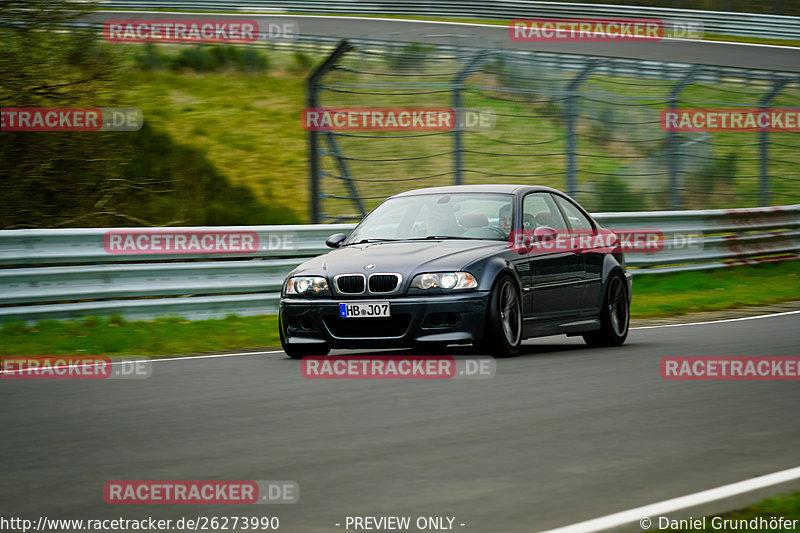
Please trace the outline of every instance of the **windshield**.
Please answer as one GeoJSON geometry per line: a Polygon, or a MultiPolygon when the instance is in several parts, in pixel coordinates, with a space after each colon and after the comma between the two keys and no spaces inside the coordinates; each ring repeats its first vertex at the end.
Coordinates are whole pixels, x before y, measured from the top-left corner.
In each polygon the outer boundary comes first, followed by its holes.
{"type": "Polygon", "coordinates": [[[480,193],[457,193],[453,194],[427,194],[389,199],[373,210],[350,235],[343,245],[365,242],[446,238],[493,240],[506,240],[512,228],[513,212],[513,196],[508,194],[480,193]]]}

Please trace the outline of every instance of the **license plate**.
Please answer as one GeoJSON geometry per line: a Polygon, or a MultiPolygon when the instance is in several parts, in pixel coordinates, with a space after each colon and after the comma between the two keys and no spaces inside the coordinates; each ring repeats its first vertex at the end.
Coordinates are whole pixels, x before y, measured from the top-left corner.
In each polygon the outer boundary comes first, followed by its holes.
{"type": "Polygon", "coordinates": [[[390,306],[389,302],[354,302],[350,303],[339,303],[340,318],[359,318],[382,317],[390,317],[390,306]]]}

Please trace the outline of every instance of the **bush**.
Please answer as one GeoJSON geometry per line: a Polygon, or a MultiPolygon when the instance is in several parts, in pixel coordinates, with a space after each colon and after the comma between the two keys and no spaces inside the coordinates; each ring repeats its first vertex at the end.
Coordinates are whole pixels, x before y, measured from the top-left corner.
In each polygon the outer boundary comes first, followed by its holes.
{"type": "Polygon", "coordinates": [[[98,325],[100,321],[99,317],[95,316],[91,316],[84,318],[81,323],[84,326],[90,327],[94,327],[98,325]]]}
{"type": "MultiPolygon", "coordinates": [[[[227,70],[239,70],[243,72],[266,72],[269,67],[268,57],[263,53],[252,47],[241,48],[229,45],[195,45],[195,46],[183,48],[177,56],[171,59],[170,65],[173,70],[192,70],[196,72],[215,72],[227,70]]],[[[148,64],[143,59],[140,64],[148,64]]]]}
{"type": "Polygon", "coordinates": [[[386,53],[386,61],[391,69],[405,71],[416,70],[420,71],[424,70],[426,58],[434,48],[429,45],[425,45],[418,43],[409,43],[395,52],[386,53]]]}
{"type": "Polygon", "coordinates": [[[242,71],[254,73],[257,72],[266,72],[269,68],[269,60],[266,55],[253,48],[248,47],[243,49],[241,54],[239,57],[239,67],[242,71]]]}
{"type": "Polygon", "coordinates": [[[212,54],[207,51],[207,47],[203,45],[197,45],[191,47],[183,48],[177,57],[172,60],[171,64],[172,70],[179,70],[186,69],[193,70],[197,72],[209,72],[215,70],[216,65],[214,61],[217,61],[212,54]]]}
{"type": "Polygon", "coordinates": [[[718,188],[729,189],[733,187],[738,169],[738,153],[732,152],[721,158],[716,158],[702,170],[689,176],[687,183],[689,189],[694,193],[703,196],[709,196],[715,193],[718,188]]]}
{"type": "Polygon", "coordinates": [[[146,43],[141,53],[136,54],[134,57],[134,63],[137,68],[145,71],[162,69],[165,65],[164,59],[152,43],[146,43]]]}
{"type": "Polygon", "coordinates": [[[310,56],[300,51],[295,51],[292,56],[292,65],[290,68],[291,71],[295,73],[304,73],[309,71],[313,68],[314,60],[310,56]]]}
{"type": "Polygon", "coordinates": [[[11,322],[3,325],[1,330],[4,336],[20,335],[28,333],[32,330],[26,326],[25,322],[11,322]]]}
{"type": "Polygon", "coordinates": [[[10,170],[0,175],[0,185],[11,192],[6,206],[0,213],[0,229],[70,226],[75,227],[109,227],[147,224],[160,225],[231,225],[300,223],[300,218],[292,210],[261,203],[247,186],[232,184],[199,149],[175,142],[171,136],[146,122],[141,130],[112,138],[113,133],[79,137],[80,132],[48,136],[34,133],[0,136],[0,155],[10,170]],[[25,165],[25,156],[31,151],[47,154],[49,164],[45,173],[38,167],[25,165]],[[109,169],[92,161],[100,155],[115,164],[109,169]],[[106,198],[102,208],[96,207],[97,198],[106,198]],[[80,139],[80,143],[63,144],[73,138],[80,139]]]}
{"type": "Polygon", "coordinates": [[[642,205],[642,199],[632,194],[629,186],[618,176],[614,175],[604,177],[598,184],[595,195],[597,207],[592,209],[602,212],[627,211],[634,211],[647,208],[642,205]]]}

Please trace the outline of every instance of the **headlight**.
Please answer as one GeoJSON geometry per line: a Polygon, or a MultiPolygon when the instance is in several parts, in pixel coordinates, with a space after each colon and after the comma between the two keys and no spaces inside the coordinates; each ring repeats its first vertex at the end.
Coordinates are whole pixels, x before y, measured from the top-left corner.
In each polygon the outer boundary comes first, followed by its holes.
{"type": "Polygon", "coordinates": [[[441,273],[425,273],[417,275],[411,282],[410,287],[424,290],[433,288],[446,289],[467,289],[476,288],[478,285],[477,281],[473,275],[467,272],[445,272],[441,273]]]}
{"type": "Polygon", "coordinates": [[[301,277],[292,277],[286,280],[284,287],[285,294],[290,295],[300,295],[314,293],[319,293],[328,291],[328,286],[326,278],[318,276],[303,276],[301,277]]]}

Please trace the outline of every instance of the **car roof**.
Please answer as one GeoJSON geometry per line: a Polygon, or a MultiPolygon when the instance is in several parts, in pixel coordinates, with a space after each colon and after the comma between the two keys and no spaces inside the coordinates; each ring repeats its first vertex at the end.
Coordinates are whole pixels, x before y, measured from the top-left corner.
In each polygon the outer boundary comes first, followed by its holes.
{"type": "Polygon", "coordinates": [[[491,193],[522,194],[530,192],[553,192],[563,194],[562,192],[552,188],[544,186],[512,184],[478,184],[474,185],[457,185],[434,187],[406,191],[392,196],[393,198],[426,194],[443,194],[466,193],[491,193]]]}

